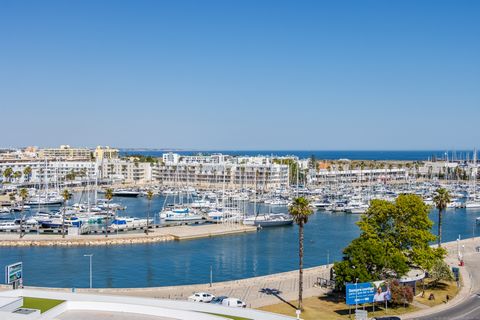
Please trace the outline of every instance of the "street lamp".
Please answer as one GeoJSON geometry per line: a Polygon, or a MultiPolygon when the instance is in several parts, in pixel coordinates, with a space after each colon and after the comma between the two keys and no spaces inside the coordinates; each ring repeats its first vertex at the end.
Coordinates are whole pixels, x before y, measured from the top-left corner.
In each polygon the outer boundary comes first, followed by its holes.
{"type": "Polygon", "coordinates": [[[355,310],[357,310],[358,306],[358,278],[356,278],[356,283],[355,281],[356,286],[355,295],[355,303],[356,307],[355,310]]]}
{"type": "Polygon", "coordinates": [[[89,257],[89,266],[90,276],[89,281],[90,289],[92,289],[92,260],[93,254],[84,254],[84,257],[89,257]]]}

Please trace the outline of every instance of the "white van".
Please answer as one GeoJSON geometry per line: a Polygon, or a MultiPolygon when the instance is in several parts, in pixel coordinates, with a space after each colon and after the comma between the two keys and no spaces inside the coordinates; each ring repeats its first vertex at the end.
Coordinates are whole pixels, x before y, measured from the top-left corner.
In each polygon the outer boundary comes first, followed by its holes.
{"type": "Polygon", "coordinates": [[[236,298],[227,298],[222,300],[222,305],[232,307],[241,307],[245,308],[246,307],[246,303],[236,298]]]}

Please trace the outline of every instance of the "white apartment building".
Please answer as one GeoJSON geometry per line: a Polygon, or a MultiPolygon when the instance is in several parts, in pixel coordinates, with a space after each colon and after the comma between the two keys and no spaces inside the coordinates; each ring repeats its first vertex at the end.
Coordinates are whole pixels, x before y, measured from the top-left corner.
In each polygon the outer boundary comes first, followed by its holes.
{"type": "Polygon", "coordinates": [[[141,162],[135,161],[128,159],[105,159],[99,163],[100,175],[100,179],[108,179],[119,180],[127,182],[148,182],[152,180],[152,165],[148,162],[141,162]]]}
{"type": "MultiPolygon", "coordinates": [[[[288,185],[289,173],[289,169],[287,165],[274,164],[269,157],[241,157],[235,158],[230,156],[219,154],[214,154],[210,156],[192,156],[178,157],[178,161],[165,161],[153,167],[153,179],[158,181],[163,185],[172,187],[191,186],[201,189],[218,189],[225,188],[229,189],[254,188],[268,190],[286,186],[288,185]]],[[[176,158],[175,154],[164,154],[162,158],[168,160],[176,158]]]]}
{"type": "Polygon", "coordinates": [[[394,168],[390,169],[367,169],[361,170],[357,169],[353,170],[330,170],[322,169],[316,172],[315,178],[312,182],[319,184],[341,182],[384,182],[391,181],[406,180],[409,176],[407,170],[402,168],[394,168]]]}
{"type": "Polygon", "coordinates": [[[89,177],[93,179],[96,173],[96,169],[95,162],[89,161],[59,161],[37,160],[26,160],[10,161],[0,160],[0,181],[6,182],[6,179],[3,174],[7,168],[11,168],[13,172],[20,172],[21,176],[18,178],[10,177],[8,182],[23,183],[42,183],[46,181],[55,182],[64,181],[69,173],[75,173],[76,176],[81,177],[89,177]],[[31,174],[26,176],[25,172],[26,167],[31,169],[31,174]]]}

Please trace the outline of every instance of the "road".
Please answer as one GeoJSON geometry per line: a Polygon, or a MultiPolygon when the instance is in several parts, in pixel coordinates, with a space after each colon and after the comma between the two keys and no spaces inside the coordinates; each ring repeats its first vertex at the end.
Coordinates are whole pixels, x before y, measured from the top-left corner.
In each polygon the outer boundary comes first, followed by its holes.
{"type": "Polygon", "coordinates": [[[480,240],[475,241],[471,240],[465,244],[465,253],[464,257],[465,267],[470,274],[470,280],[472,284],[471,294],[462,302],[448,309],[426,316],[419,317],[414,319],[425,320],[476,320],[480,319],[480,253],[476,252],[475,247],[480,245],[480,240]]]}

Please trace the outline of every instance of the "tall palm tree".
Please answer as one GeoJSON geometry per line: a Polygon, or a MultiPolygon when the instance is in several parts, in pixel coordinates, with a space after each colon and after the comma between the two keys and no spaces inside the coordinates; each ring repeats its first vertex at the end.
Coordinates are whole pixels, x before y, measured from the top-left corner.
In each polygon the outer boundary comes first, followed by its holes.
{"type": "Polygon", "coordinates": [[[18,183],[20,179],[22,176],[22,172],[20,171],[16,171],[13,173],[13,177],[17,183],[18,183]]]}
{"type": "Polygon", "coordinates": [[[69,191],[70,190],[65,189],[64,191],[63,189],[62,196],[64,201],[63,203],[62,222],[62,238],[65,238],[65,223],[66,205],[69,198],[70,200],[71,195],[69,191]]]}
{"type": "Polygon", "coordinates": [[[451,200],[449,192],[444,188],[440,188],[436,190],[436,194],[433,199],[435,206],[438,210],[438,244],[439,248],[441,246],[442,234],[442,215],[445,210],[446,209],[448,204],[451,200]]]}
{"type": "Polygon", "coordinates": [[[13,174],[13,169],[9,167],[7,168],[3,171],[3,176],[5,177],[6,181],[6,182],[10,182],[10,179],[13,174]]]}
{"type": "Polygon", "coordinates": [[[24,237],[23,236],[23,222],[25,218],[25,217],[23,213],[25,203],[29,195],[27,189],[23,188],[19,191],[19,195],[22,200],[21,208],[20,213],[20,238],[24,237]]]}
{"type": "Polygon", "coordinates": [[[304,238],[304,226],[308,221],[309,216],[313,213],[309,200],[303,197],[299,197],[294,199],[292,204],[289,207],[289,212],[295,222],[299,227],[299,289],[298,310],[304,310],[302,305],[303,301],[303,267],[304,245],[303,246],[304,238]]]}
{"type": "MultiPolygon", "coordinates": [[[[105,193],[105,197],[109,202],[112,200],[113,196],[113,191],[111,188],[107,188],[105,193]]],[[[105,237],[108,237],[108,224],[109,216],[110,212],[108,211],[105,218],[105,237]]]]}
{"type": "Polygon", "coordinates": [[[30,181],[30,178],[32,174],[32,170],[30,166],[27,166],[23,171],[23,173],[27,181],[30,181]]]}
{"type": "Polygon", "coordinates": [[[147,220],[147,223],[145,232],[148,236],[149,230],[149,224],[151,209],[151,201],[153,197],[153,192],[150,190],[148,190],[146,195],[148,202],[147,220]]]}

